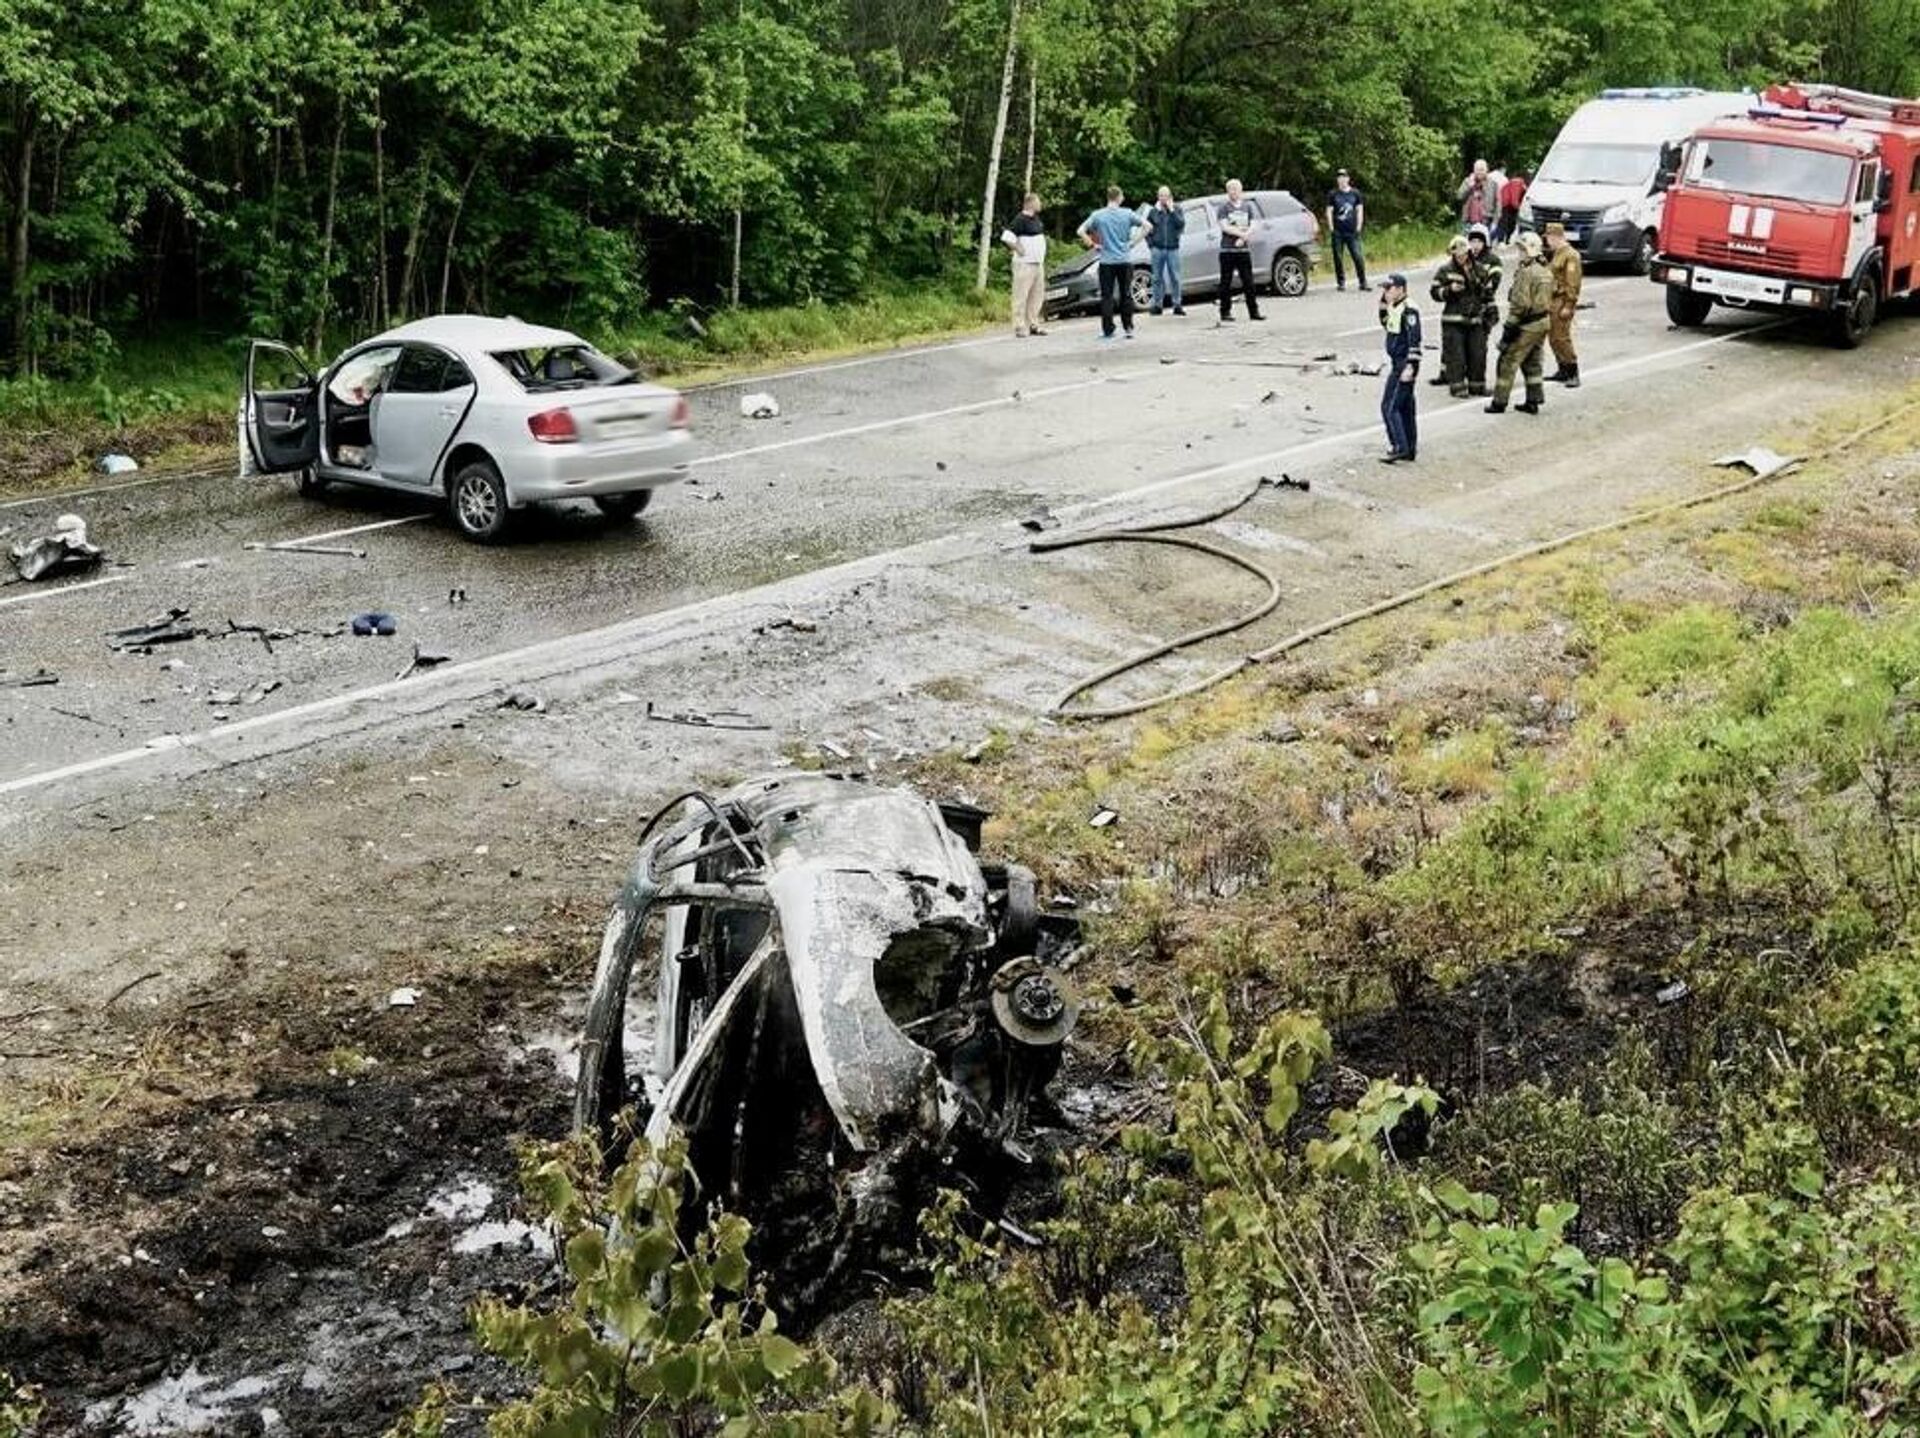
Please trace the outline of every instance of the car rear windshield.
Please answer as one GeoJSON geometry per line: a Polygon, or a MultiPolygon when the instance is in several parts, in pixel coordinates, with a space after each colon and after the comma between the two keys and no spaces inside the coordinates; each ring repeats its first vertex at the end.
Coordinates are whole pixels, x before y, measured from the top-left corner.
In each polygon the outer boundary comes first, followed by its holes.
{"type": "Polygon", "coordinates": [[[543,393],[633,382],[636,375],[585,343],[494,352],[491,357],[504,368],[523,389],[530,393],[543,393]]]}
{"type": "Polygon", "coordinates": [[[1844,154],[1768,142],[1709,138],[1694,141],[1687,160],[1686,181],[1691,186],[1822,205],[1846,204],[1851,189],[1852,159],[1844,154]]]}

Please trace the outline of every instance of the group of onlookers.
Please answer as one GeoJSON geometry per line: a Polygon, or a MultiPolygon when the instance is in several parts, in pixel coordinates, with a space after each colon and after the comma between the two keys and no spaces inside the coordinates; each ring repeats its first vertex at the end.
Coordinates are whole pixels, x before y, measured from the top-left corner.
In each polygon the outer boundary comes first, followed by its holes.
{"type": "MultiPolygon", "coordinates": [[[[1446,386],[1454,397],[1489,396],[1488,413],[1505,412],[1517,380],[1526,382],[1520,413],[1538,414],[1548,381],[1579,387],[1579,366],[1571,332],[1582,285],[1582,260],[1560,223],[1548,223],[1541,234],[1518,228],[1529,177],[1522,170],[1508,175],[1478,159],[1455,191],[1461,229],[1428,289],[1442,309],[1441,372],[1431,383],[1446,386]],[[1503,311],[1498,295],[1505,273],[1496,246],[1517,237],[1519,258],[1503,311]],[[1502,328],[1492,393],[1487,382],[1488,341],[1497,323],[1502,328]],[[1541,355],[1546,346],[1555,353],[1557,372],[1545,377],[1541,355]]],[[[1145,212],[1128,209],[1120,186],[1110,186],[1106,205],[1087,216],[1076,232],[1084,246],[1096,251],[1103,340],[1134,339],[1133,245],[1145,236],[1149,255],[1151,313],[1184,316],[1180,257],[1187,217],[1167,186],[1145,212]]],[[[1416,384],[1423,346],[1422,316],[1410,302],[1406,276],[1396,271],[1384,280],[1379,315],[1388,351],[1381,410],[1391,447],[1383,463],[1411,462],[1417,454],[1416,384]]],[[[1013,325],[1017,336],[1042,334],[1047,245],[1038,196],[1030,193],[1001,238],[1013,256],[1013,325]]],[[[1221,322],[1232,321],[1234,289],[1240,288],[1250,320],[1263,320],[1255,291],[1250,243],[1255,217],[1236,178],[1215,207],[1220,275],[1218,303],[1221,322]]],[[[1369,290],[1364,256],[1365,196],[1342,168],[1326,198],[1325,214],[1337,289],[1345,291],[1349,261],[1360,290],[1369,290]]]]}

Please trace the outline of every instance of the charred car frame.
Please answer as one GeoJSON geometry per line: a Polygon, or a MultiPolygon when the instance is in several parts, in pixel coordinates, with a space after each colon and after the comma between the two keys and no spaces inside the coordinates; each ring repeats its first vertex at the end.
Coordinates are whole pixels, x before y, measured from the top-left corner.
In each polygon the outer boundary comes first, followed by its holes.
{"type": "Polygon", "coordinates": [[[912,1217],[926,1177],[970,1156],[1024,1158],[1018,1137],[1031,1103],[1055,1073],[1080,1006],[1069,975],[1076,930],[1070,919],[1041,914],[1031,871],[977,860],[982,812],[844,776],[801,774],[753,779],[722,795],[684,794],[653,817],[608,921],[584,1026],[575,1128],[607,1135],[621,1110],[640,1109],[650,1141],[685,1133],[698,1213],[716,1204],[749,1217],[768,1241],[820,1280],[839,1268],[862,1234],[912,1217]],[[628,1054],[630,985],[648,950],[658,956],[650,1063],[628,1054]]]}

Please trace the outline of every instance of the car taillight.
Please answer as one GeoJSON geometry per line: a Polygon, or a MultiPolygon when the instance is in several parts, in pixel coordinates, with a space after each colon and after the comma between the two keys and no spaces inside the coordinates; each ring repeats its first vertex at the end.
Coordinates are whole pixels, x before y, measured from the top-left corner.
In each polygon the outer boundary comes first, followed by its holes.
{"type": "Polygon", "coordinates": [[[689,403],[684,395],[676,395],[675,405],[673,411],[670,427],[677,429],[691,429],[691,411],[689,403]]]}
{"type": "Polygon", "coordinates": [[[533,414],[527,419],[528,427],[535,441],[545,443],[569,443],[578,441],[579,433],[575,420],[570,410],[563,407],[533,414]]]}

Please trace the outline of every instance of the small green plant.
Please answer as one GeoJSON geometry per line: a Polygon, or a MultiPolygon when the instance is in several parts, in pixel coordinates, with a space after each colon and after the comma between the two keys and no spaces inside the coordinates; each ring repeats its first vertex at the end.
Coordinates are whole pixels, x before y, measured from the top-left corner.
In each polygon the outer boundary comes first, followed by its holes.
{"type": "Polygon", "coordinates": [[[19,1385],[4,1371],[0,1371],[0,1438],[31,1438],[44,1412],[44,1405],[39,1399],[38,1390],[30,1385],[19,1385]]]}
{"type": "Polygon", "coordinates": [[[873,1394],[855,1389],[835,1392],[832,1360],[780,1333],[773,1313],[752,1281],[746,1251],[751,1229],[737,1216],[721,1215],[688,1243],[682,1239],[683,1148],[678,1141],[657,1153],[641,1141],[607,1181],[597,1146],[585,1141],[530,1151],[523,1160],[522,1184],[537,1212],[549,1222],[573,1288],[566,1303],[549,1309],[483,1299],[473,1317],[482,1346],[535,1376],[534,1392],[492,1414],[488,1429],[497,1438],[679,1438],[694,1423],[730,1438],[812,1438],[879,1433],[891,1422],[888,1410],[873,1394]]]}

